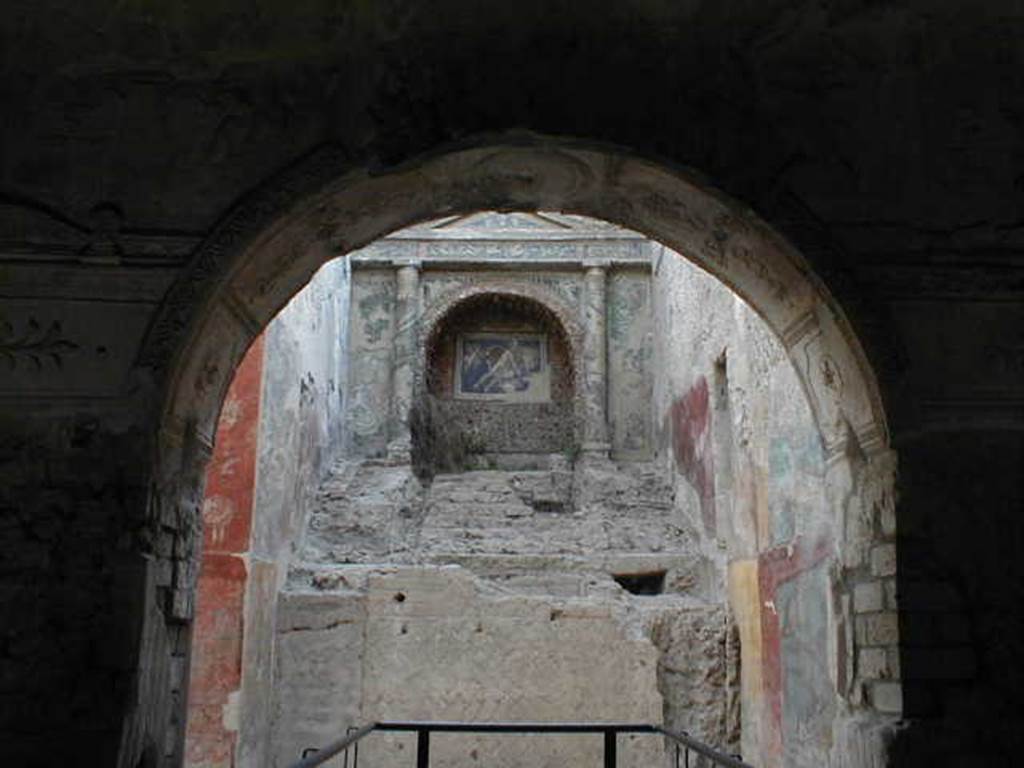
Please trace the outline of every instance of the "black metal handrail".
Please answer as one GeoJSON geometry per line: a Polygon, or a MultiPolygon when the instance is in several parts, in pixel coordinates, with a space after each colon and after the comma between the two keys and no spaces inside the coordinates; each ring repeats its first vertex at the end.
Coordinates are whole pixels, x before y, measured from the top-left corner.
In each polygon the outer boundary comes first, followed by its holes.
{"type": "Polygon", "coordinates": [[[357,747],[358,742],[364,737],[377,728],[378,723],[370,723],[354,730],[350,729],[347,735],[322,748],[308,748],[303,751],[302,759],[294,764],[289,768],[313,768],[322,764],[339,753],[346,752],[351,747],[357,747]]]}
{"type": "Polygon", "coordinates": [[[373,731],[412,732],[417,733],[416,768],[430,768],[430,734],[437,732],[482,733],[601,733],[604,739],[604,768],[617,768],[617,736],[621,733],[646,733],[663,735],[674,744],[676,765],[689,767],[691,752],[707,758],[717,765],[727,768],[753,768],[738,756],[728,755],[703,743],[684,732],[671,731],[659,725],[620,723],[542,723],[520,722],[478,723],[439,721],[385,721],[366,725],[357,729],[351,729],[347,735],[322,748],[307,748],[301,759],[289,768],[313,768],[344,752],[345,768],[348,764],[348,750],[353,749],[353,768],[358,768],[358,742],[373,731]]]}

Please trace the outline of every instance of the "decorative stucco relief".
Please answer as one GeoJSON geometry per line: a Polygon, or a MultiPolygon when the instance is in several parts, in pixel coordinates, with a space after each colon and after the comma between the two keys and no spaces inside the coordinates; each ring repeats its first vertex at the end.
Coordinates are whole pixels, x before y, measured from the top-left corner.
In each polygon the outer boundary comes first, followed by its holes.
{"type": "Polygon", "coordinates": [[[582,293],[582,276],[578,274],[548,274],[542,273],[526,274],[489,271],[455,273],[425,273],[423,277],[424,309],[428,310],[432,305],[448,302],[450,296],[462,290],[489,285],[494,291],[505,288],[536,292],[542,302],[549,304],[553,301],[566,307],[566,314],[576,317],[577,322],[582,319],[580,304],[582,293]]]}
{"type": "Polygon", "coordinates": [[[128,375],[143,332],[140,327],[151,317],[152,305],[123,302],[97,302],[90,306],[90,324],[87,332],[74,318],[81,302],[53,299],[12,299],[4,301],[4,310],[0,315],[0,395],[17,392],[64,397],[87,398],[112,397],[125,394],[129,384],[128,375]]]}
{"type": "Polygon", "coordinates": [[[49,366],[62,369],[67,356],[79,349],[79,345],[68,338],[64,333],[60,321],[55,320],[43,326],[36,317],[30,316],[20,332],[16,331],[12,322],[0,320],[0,360],[4,361],[9,371],[13,372],[24,366],[38,372],[49,366]]]}
{"type": "Polygon", "coordinates": [[[583,330],[580,319],[578,301],[582,291],[581,277],[572,276],[557,278],[541,275],[516,276],[505,273],[481,273],[435,276],[428,273],[423,277],[424,299],[420,339],[421,360],[433,335],[438,330],[440,321],[459,304],[474,296],[490,293],[521,297],[538,301],[554,314],[564,330],[573,353],[574,363],[579,363],[582,347],[583,330]]]}

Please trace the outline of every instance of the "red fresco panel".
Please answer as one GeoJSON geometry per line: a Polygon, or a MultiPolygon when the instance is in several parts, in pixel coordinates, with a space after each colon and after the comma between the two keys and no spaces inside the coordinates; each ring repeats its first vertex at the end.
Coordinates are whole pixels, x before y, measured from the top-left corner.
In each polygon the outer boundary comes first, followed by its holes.
{"type": "Polygon", "coordinates": [[[707,534],[714,536],[716,532],[714,469],[708,386],[705,378],[701,376],[694,385],[682,396],[675,399],[670,409],[671,433],[674,459],[678,469],[690,482],[699,493],[703,523],[707,534]]]}
{"type": "Polygon", "coordinates": [[[230,695],[240,688],[242,647],[244,632],[244,603],[247,573],[244,557],[249,547],[257,456],[263,353],[262,335],[252,345],[238,369],[226,397],[219,419],[214,452],[207,470],[206,494],[203,505],[204,547],[198,583],[197,606],[193,634],[186,743],[186,765],[234,765],[234,751],[237,733],[225,725],[225,711],[230,695]]]}
{"type": "Polygon", "coordinates": [[[782,584],[813,568],[826,558],[830,549],[828,541],[822,540],[809,546],[804,539],[797,537],[791,544],[780,546],[764,552],[758,557],[758,577],[761,602],[762,651],[764,682],[764,692],[769,702],[772,732],[772,749],[777,756],[782,756],[783,708],[783,691],[780,623],[775,605],[777,588],[782,584]]]}

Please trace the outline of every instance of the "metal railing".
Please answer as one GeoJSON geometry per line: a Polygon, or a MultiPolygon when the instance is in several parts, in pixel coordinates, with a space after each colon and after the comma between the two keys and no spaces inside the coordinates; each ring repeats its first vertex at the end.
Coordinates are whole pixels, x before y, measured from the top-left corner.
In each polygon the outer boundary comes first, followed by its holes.
{"type": "Polygon", "coordinates": [[[309,748],[303,751],[302,759],[289,768],[313,768],[340,754],[343,758],[343,768],[349,768],[349,757],[351,752],[352,768],[358,768],[358,746],[360,741],[373,731],[416,733],[416,768],[430,768],[431,733],[516,733],[601,734],[603,738],[603,768],[616,768],[618,755],[618,735],[623,733],[664,735],[673,745],[676,768],[690,768],[693,753],[706,758],[715,765],[730,768],[753,768],[739,757],[721,752],[695,739],[685,732],[677,732],[652,724],[596,723],[488,723],[412,721],[408,722],[385,721],[366,725],[357,729],[350,729],[347,735],[321,748],[309,748]]]}

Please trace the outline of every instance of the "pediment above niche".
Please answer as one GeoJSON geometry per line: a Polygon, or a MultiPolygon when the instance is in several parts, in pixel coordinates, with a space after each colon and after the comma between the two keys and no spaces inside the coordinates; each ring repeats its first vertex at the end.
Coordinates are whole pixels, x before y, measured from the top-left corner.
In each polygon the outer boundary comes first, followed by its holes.
{"type": "Polygon", "coordinates": [[[388,239],[462,239],[473,240],[518,239],[561,239],[581,240],[594,239],[644,239],[639,234],[607,222],[583,216],[546,212],[510,212],[484,211],[475,213],[443,218],[408,228],[390,235],[388,239]]]}

